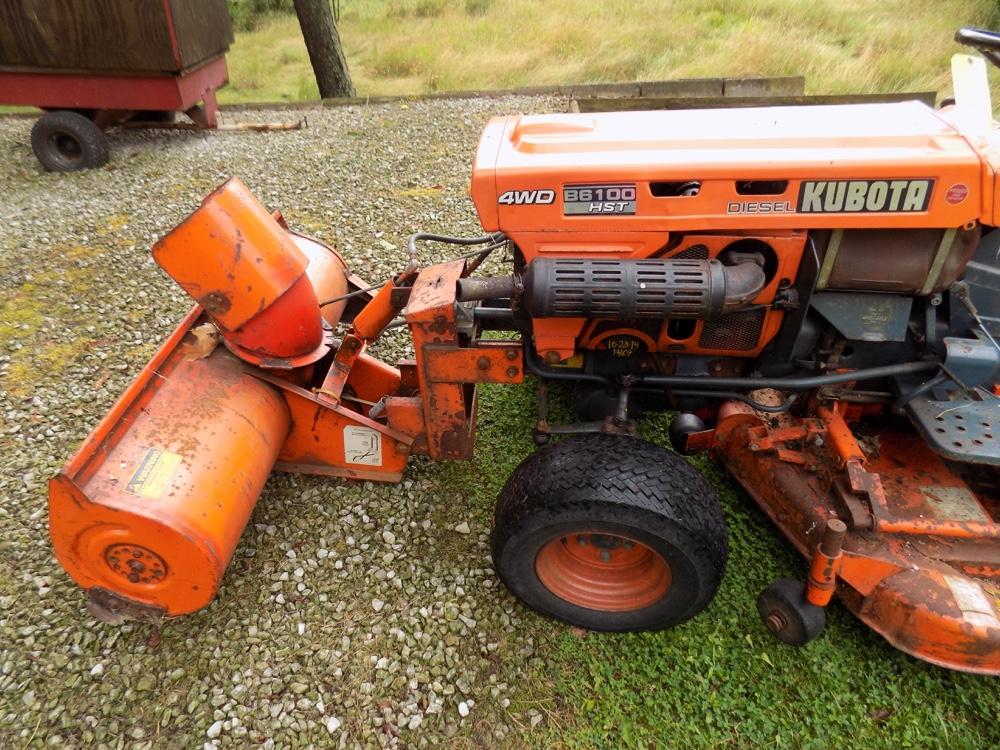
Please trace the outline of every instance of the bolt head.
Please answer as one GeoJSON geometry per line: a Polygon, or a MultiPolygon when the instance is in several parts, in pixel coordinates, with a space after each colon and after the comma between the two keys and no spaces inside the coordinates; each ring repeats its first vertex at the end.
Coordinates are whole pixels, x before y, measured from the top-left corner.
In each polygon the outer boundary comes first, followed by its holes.
{"type": "Polygon", "coordinates": [[[765,620],[766,627],[773,633],[778,633],[787,627],[787,621],[783,615],[779,612],[775,611],[769,614],[765,620]]]}

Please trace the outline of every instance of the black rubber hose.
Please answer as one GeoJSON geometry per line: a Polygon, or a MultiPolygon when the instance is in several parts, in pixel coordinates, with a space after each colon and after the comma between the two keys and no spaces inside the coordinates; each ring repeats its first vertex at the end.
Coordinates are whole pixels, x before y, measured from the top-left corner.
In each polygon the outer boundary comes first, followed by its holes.
{"type": "MultiPolygon", "coordinates": [[[[939,369],[941,363],[930,361],[919,361],[817,376],[786,378],[720,378],[704,376],[678,376],[648,375],[638,376],[637,385],[649,385],[681,389],[693,386],[700,390],[754,390],[764,388],[789,391],[805,391],[846,382],[867,380],[939,369]]],[[[530,345],[525,345],[524,360],[528,370],[539,377],[556,380],[583,380],[602,383],[613,388],[618,386],[610,379],[600,375],[570,371],[560,372],[544,368],[538,361],[530,345]]]]}
{"type": "Polygon", "coordinates": [[[453,237],[429,233],[415,233],[409,237],[407,245],[407,252],[409,260],[408,270],[414,270],[419,267],[417,242],[429,241],[455,245],[466,246],[501,243],[506,240],[506,236],[500,231],[480,237],[468,238],[453,237]]]}

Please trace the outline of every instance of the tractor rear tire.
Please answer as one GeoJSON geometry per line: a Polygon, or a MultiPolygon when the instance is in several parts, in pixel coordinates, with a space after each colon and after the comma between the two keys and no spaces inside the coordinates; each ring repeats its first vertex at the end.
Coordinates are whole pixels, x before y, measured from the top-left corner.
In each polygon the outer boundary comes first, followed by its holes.
{"type": "Polygon", "coordinates": [[[583,628],[602,631],[656,630],[674,626],[698,614],[713,598],[723,574],[728,553],[727,535],[721,507],[710,485],[687,461],[666,449],[632,437],[604,434],[589,434],[566,439],[534,452],[512,473],[497,502],[491,539],[493,562],[498,575],[515,596],[536,611],[583,628]]]}
{"type": "Polygon", "coordinates": [[[33,126],[31,134],[32,147],[38,159],[47,170],[61,172],[77,171],[104,166],[110,159],[110,146],[104,133],[92,120],[76,112],[64,109],[45,113],[33,126]]]}

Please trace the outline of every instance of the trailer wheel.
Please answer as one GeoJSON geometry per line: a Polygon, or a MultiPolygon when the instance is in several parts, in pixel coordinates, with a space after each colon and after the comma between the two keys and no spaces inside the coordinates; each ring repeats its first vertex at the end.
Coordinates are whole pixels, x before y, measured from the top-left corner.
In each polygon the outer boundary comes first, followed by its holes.
{"type": "Polygon", "coordinates": [[[494,568],[507,587],[530,608],[577,626],[600,631],[634,631],[660,629],[676,625],[698,614],[712,600],[722,576],[728,554],[726,529],[718,499],[704,478],[680,456],[650,443],[622,435],[592,434],[567,439],[542,448],[523,461],[507,482],[497,502],[491,539],[494,568]]]}
{"type": "Polygon", "coordinates": [[[34,125],[31,135],[32,147],[38,159],[46,169],[52,171],[67,172],[99,167],[107,163],[110,157],[110,149],[106,136],[94,122],[81,114],[66,110],[58,110],[43,115],[34,125]]]}

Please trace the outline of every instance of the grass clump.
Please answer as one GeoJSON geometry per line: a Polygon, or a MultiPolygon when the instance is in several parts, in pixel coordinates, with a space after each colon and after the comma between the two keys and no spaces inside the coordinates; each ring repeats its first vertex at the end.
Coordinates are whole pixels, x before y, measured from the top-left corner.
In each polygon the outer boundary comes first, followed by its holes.
{"type": "MultiPolygon", "coordinates": [[[[354,0],[342,3],[339,28],[356,88],[361,95],[419,94],[435,90],[480,89],[534,85],[725,76],[806,75],[809,94],[912,90],[950,91],[950,56],[962,49],[951,40],[956,29],[968,25],[1000,27],[1000,11],[995,0],[938,0],[932,3],[909,0],[815,0],[809,3],[784,0],[640,0],[625,5],[587,0],[553,0],[543,3],[526,0],[354,0]]],[[[296,99],[313,91],[299,82],[313,77],[295,16],[268,11],[256,16],[256,29],[240,33],[230,55],[232,86],[221,93],[224,101],[296,99]]],[[[236,3],[286,7],[290,0],[232,0],[236,3]]]]}
{"type": "Polygon", "coordinates": [[[278,13],[289,13],[294,12],[293,0],[227,0],[228,5],[234,28],[240,31],[247,31],[255,28],[270,15],[278,13]]]}

